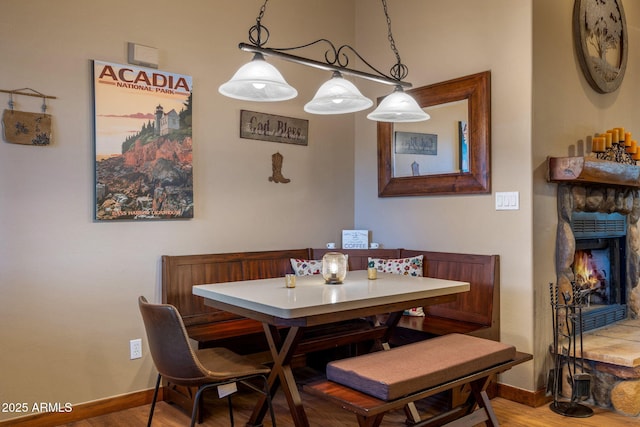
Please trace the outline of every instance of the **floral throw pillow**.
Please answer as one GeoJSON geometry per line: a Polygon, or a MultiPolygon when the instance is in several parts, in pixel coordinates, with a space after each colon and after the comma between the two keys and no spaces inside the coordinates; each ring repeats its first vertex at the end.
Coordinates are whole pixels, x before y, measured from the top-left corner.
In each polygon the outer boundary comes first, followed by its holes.
{"type": "MultiPolygon", "coordinates": [[[[374,267],[380,272],[421,277],[423,276],[423,255],[408,258],[394,259],[368,258],[368,262],[369,266],[373,262],[374,267]]],[[[415,316],[426,316],[422,307],[416,307],[404,311],[404,315],[415,316]]]]}
{"type": "Polygon", "coordinates": [[[374,258],[368,257],[369,266],[372,261],[378,272],[413,276],[418,277],[423,277],[423,255],[418,256],[409,258],[391,259],[374,258]]]}
{"type": "Polygon", "coordinates": [[[313,260],[297,259],[291,258],[290,261],[293,270],[296,276],[304,276],[318,274],[322,274],[322,260],[313,260]]]}

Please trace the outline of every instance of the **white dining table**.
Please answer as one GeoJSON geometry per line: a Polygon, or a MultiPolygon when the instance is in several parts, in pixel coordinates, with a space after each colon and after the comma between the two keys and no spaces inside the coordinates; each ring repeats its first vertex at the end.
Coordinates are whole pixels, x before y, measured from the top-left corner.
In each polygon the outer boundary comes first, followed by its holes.
{"type": "MultiPolygon", "coordinates": [[[[456,294],[469,291],[470,283],[424,277],[418,277],[381,273],[373,280],[368,280],[366,270],[349,272],[343,284],[325,284],[321,275],[296,277],[296,287],[286,288],[284,277],[276,278],[197,285],[193,287],[193,294],[204,298],[207,305],[262,322],[274,363],[269,378],[269,384],[272,395],[276,392],[280,383],[285,394],[295,426],[309,426],[308,420],[295,381],[290,363],[305,328],[365,317],[389,313],[386,322],[387,338],[400,319],[404,310],[413,307],[452,302],[456,294]],[[279,334],[280,327],[289,327],[284,340],[279,334]]],[[[247,425],[260,426],[267,411],[266,398],[260,398],[247,425]]]]}

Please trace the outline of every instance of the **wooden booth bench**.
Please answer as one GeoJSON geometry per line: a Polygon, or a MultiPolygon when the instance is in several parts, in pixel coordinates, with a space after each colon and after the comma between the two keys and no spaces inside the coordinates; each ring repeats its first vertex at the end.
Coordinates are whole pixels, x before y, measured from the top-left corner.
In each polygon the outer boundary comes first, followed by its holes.
{"type": "Polygon", "coordinates": [[[454,302],[425,307],[425,317],[403,315],[391,341],[397,345],[452,333],[459,333],[500,341],[500,268],[498,255],[479,255],[408,250],[402,249],[402,257],[424,256],[424,276],[443,279],[470,282],[470,289],[468,293],[459,294],[454,302]]]}
{"type": "Polygon", "coordinates": [[[488,426],[499,426],[486,391],[492,377],[532,358],[529,354],[519,352],[512,346],[486,339],[460,334],[449,334],[443,336],[378,352],[330,362],[326,370],[327,379],[305,385],[304,390],[313,395],[321,397],[355,414],[361,427],[375,427],[380,425],[385,414],[392,410],[404,408],[408,418],[407,423],[416,426],[439,425],[462,426],[473,426],[486,421],[488,426]],[[467,386],[472,390],[465,402],[444,412],[430,413],[430,418],[421,421],[419,413],[407,408],[418,400],[446,391],[467,386]]]}
{"type": "MultiPolygon", "coordinates": [[[[337,250],[348,255],[349,270],[362,270],[367,268],[368,258],[403,258],[423,255],[423,276],[469,282],[471,291],[456,296],[455,302],[425,308],[426,317],[404,316],[390,338],[385,326],[374,325],[362,319],[331,326],[330,330],[311,331],[316,335],[306,336],[296,352],[301,355],[355,343],[367,343],[384,338],[394,344],[403,344],[454,332],[465,333],[498,340],[500,335],[499,312],[499,257],[495,255],[478,255],[381,248],[368,250],[337,250]]],[[[268,348],[262,324],[257,321],[206,306],[203,299],[192,294],[193,285],[280,277],[293,272],[290,259],[321,259],[328,249],[301,249],[190,255],[162,255],[162,302],[174,305],[181,315],[190,338],[196,341],[199,348],[220,346],[229,348],[241,354],[254,354],[265,352],[268,348]]],[[[181,392],[174,396],[170,387],[164,387],[165,398],[188,408],[191,402],[181,392]]]]}
{"type": "MultiPolygon", "coordinates": [[[[202,284],[280,277],[293,272],[289,259],[321,259],[327,249],[295,249],[289,250],[193,255],[162,256],[162,302],[175,305],[182,317],[189,335],[200,347],[215,346],[229,346],[242,353],[257,351],[262,347],[263,330],[259,322],[205,306],[203,299],[192,294],[192,286],[202,284]]],[[[425,317],[403,316],[397,328],[398,340],[410,341],[457,332],[497,340],[500,336],[499,256],[495,255],[477,255],[398,249],[374,249],[370,250],[340,250],[349,256],[349,270],[366,270],[368,257],[389,258],[402,258],[424,255],[423,276],[469,282],[471,291],[457,296],[455,302],[428,307],[425,317]]]]}

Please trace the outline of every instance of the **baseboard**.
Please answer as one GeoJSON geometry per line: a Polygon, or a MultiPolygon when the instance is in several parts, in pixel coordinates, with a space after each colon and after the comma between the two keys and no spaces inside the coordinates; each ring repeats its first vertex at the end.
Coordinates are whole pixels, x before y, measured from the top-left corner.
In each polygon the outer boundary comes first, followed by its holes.
{"type": "Polygon", "coordinates": [[[497,388],[497,396],[512,401],[532,407],[537,407],[542,406],[551,401],[551,397],[546,396],[546,389],[540,389],[534,392],[518,388],[504,384],[498,383],[497,388]]]}
{"type": "MultiPolygon", "coordinates": [[[[0,427],[47,427],[70,423],[107,414],[148,404],[150,404],[153,398],[153,389],[149,389],[124,395],[73,405],[71,412],[44,412],[6,420],[0,422],[0,427]]],[[[162,400],[162,392],[159,392],[158,401],[162,400]]]]}
{"type": "MultiPolygon", "coordinates": [[[[53,412],[41,413],[0,421],[0,427],[48,427],[55,425],[66,424],[148,404],[153,400],[153,389],[149,389],[115,397],[74,405],[71,412],[53,412]]],[[[497,396],[512,401],[532,407],[538,407],[550,403],[551,399],[543,388],[534,392],[498,383],[497,388],[497,396]]],[[[162,387],[158,397],[159,402],[163,400],[162,387]]]]}

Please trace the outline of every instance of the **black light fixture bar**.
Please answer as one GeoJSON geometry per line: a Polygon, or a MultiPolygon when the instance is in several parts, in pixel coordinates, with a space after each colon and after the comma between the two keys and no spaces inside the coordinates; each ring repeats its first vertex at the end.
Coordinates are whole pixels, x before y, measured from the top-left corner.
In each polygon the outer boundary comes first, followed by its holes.
{"type": "Polygon", "coordinates": [[[269,56],[311,67],[323,70],[340,72],[345,75],[350,75],[384,84],[395,86],[401,86],[405,88],[413,87],[411,83],[406,82],[382,75],[378,75],[327,63],[291,54],[274,49],[257,46],[252,44],[240,43],[238,48],[244,51],[255,53],[260,53],[265,56],[269,56]]]}

